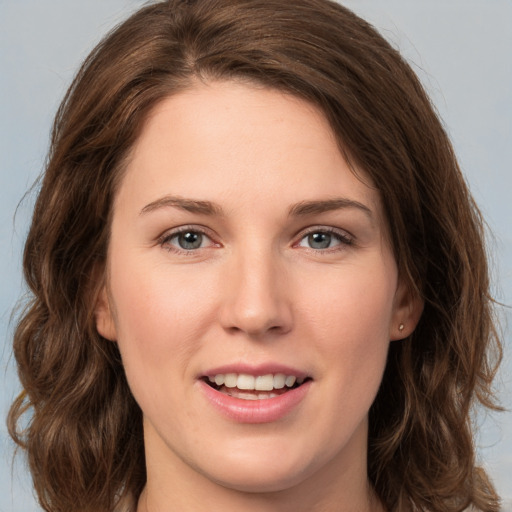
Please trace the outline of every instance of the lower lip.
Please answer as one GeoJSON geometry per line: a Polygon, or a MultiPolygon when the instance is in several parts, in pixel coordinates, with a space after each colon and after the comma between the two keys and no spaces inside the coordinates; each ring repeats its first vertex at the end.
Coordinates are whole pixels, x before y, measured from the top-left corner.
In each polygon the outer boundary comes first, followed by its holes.
{"type": "Polygon", "coordinates": [[[312,381],[308,381],[296,388],[290,390],[276,397],[266,399],[252,400],[246,400],[233,397],[216,390],[203,381],[199,381],[200,386],[202,391],[210,403],[221,413],[228,418],[239,423],[250,423],[254,424],[275,422],[285,417],[303,401],[310,387],[312,381]]]}

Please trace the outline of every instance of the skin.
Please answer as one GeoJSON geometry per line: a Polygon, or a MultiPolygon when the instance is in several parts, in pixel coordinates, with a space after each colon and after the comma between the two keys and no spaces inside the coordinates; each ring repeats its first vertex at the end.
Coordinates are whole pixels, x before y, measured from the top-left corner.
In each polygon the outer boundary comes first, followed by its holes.
{"type": "Polygon", "coordinates": [[[131,389],[143,412],[148,481],[137,510],[235,511],[340,511],[382,510],[367,482],[366,453],[368,411],[380,385],[390,340],[407,337],[415,327],[422,306],[401,285],[392,251],[388,243],[386,223],[377,191],[357,178],[343,159],[327,121],[316,108],[299,99],[269,89],[232,82],[201,83],[158,104],[149,117],[135,145],[115,199],[106,283],[97,305],[97,331],[119,345],[131,389]],[[282,419],[262,424],[238,423],[217,412],[201,392],[198,377],[213,367],[242,362],[253,364],[278,363],[302,370],[313,379],[303,401],[282,419]],[[181,229],[204,232],[200,248],[184,250],[175,231],[181,229]],[[338,199],[337,208],[315,208],[297,215],[298,204],[338,199]],[[213,211],[203,211],[175,203],[183,198],[214,203],[213,211]],[[327,249],[312,243],[311,232],[329,241],[327,249]]]}

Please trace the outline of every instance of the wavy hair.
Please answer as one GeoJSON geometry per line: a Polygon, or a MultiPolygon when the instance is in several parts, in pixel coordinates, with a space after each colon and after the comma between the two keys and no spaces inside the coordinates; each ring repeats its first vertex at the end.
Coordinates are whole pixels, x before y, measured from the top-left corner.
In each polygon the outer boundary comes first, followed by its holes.
{"type": "Polygon", "coordinates": [[[8,420],[10,435],[26,452],[40,504],[47,512],[109,512],[125,499],[137,499],[146,481],[141,411],[131,395],[116,344],[102,338],[95,329],[94,308],[106,261],[112,203],[129,153],[148,114],[160,100],[185,89],[198,80],[247,80],[298,96],[322,108],[348,162],[368,173],[382,197],[400,276],[426,303],[417,330],[404,341],[392,342],[384,378],[370,413],[367,475],[387,511],[459,512],[471,506],[483,512],[499,511],[499,499],[484,471],[476,465],[471,413],[476,403],[496,410],[491,385],[501,353],[490,293],[483,223],[459,169],[450,141],[428,98],[411,68],[374,28],[347,9],[330,0],[171,0],[147,5],[111,32],[91,53],[78,72],[57,113],[52,132],[51,145],[24,252],[24,274],[32,296],[20,316],[14,336],[14,351],[23,391],[12,405],[8,420]]]}

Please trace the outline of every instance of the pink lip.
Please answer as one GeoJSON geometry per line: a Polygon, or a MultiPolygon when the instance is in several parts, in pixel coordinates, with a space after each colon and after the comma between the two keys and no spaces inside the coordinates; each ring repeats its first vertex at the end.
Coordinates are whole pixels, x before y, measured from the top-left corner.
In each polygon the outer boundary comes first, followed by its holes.
{"type": "MultiPolygon", "coordinates": [[[[246,400],[233,397],[225,394],[208,385],[205,381],[199,379],[198,383],[202,392],[211,405],[218,411],[229,419],[239,423],[251,423],[253,424],[274,422],[284,417],[300,404],[305,397],[311,385],[312,381],[308,381],[296,388],[290,390],[276,397],[272,398],[257,400],[246,400]]],[[[237,372],[221,371],[215,370],[215,374],[222,373],[249,373],[238,370],[237,372]]],[[[284,371],[277,371],[271,372],[267,371],[259,374],[270,373],[287,373],[284,371]]],[[[291,371],[289,374],[294,375],[291,371]]]]}

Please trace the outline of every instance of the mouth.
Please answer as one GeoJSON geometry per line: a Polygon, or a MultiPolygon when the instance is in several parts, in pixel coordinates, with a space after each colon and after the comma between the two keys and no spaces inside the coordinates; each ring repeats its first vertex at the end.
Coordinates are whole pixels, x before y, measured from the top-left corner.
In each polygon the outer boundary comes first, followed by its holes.
{"type": "Polygon", "coordinates": [[[296,389],[312,378],[308,377],[298,377],[294,375],[287,375],[282,373],[259,375],[256,376],[242,373],[228,373],[205,376],[201,379],[208,385],[219,392],[232,397],[245,400],[264,400],[279,397],[294,389],[296,389]]]}

